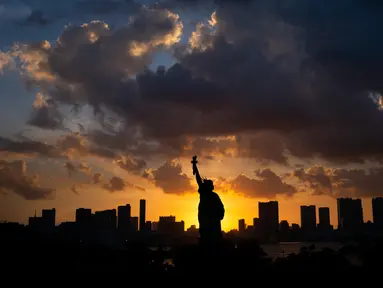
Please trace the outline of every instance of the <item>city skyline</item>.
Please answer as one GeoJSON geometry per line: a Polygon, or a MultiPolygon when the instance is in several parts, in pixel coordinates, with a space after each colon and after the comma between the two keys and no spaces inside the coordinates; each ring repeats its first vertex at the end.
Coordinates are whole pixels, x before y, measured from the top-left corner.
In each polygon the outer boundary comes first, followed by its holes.
{"type": "MultiPolygon", "coordinates": [[[[146,199],[148,203],[147,219],[156,219],[161,215],[172,214],[184,219],[186,226],[197,225],[198,193],[190,161],[196,154],[201,175],[213,180],[227,212],[221,226],[227,231],[236,227],[238,219],[243,218],[248,222],[258,213],[258,201],[278,200],[280,218],[293,223],[300,223],[300,205],[316,205],[330,208],[330,222],[335,226],[338,217],[336,197],[362,198],[365,221],[374,219],[370,199],[383,195],[383,132],[383,103],[380,70],[383,36],[373,33],[380,18],[370,2],[355,0],[322,4],[314,2],[303,6],[297,1],[286,6],[282,1],[199,1],[201,5],[191,5],[182,0],[97,1],[67,0],[54,5],[47,1],[24,1],[2,0],[0,7],[0,69],[0,219],[24,223],[34,211],[56,206],[58,222],[73,220],[73,210],[79,206],[100,210],[146,199]],[[339,11],[352,14],[339,21],[339,11]],[[308,18],[300,15],[315,15],[308,18]]],[[[132,213],[138,213],[138,207],[132,207],[132,213]]]]}
{"type": "MultiPolygon", "coordinates": [[[[249,222],[242,218],[237,219],[237,226],[227,230],[223,229],[223,231],[228,232],[232,230],[243,230],[256,225],[262,225],[258,220],[263,219],[268,220],[264,225],[268,226],[276,224],[275,230],[279,230],[282,222],[286,222],[290,227],[294,225],[299,225],[301,229],[306,230],[315,229],[323,227],[334,229],[338,229],[343,223],[343,215],[351,215],[357,219],[352,223],[348,224],[346,228],[349,229],[353,227],[357,227],[358,220],[361,223],[371,222],[378,225],[383,225],[383,197],[372,198],[371,205],[373,209],[374,216],[372,221],[365,219],[361,199],[341,198],[337,198],[337,212],[338,217],[336,225],[330,222],[330,213],[331,209],[328,207],[313,205],[304,205],[300,206],[300,222],[289,222],[288,220],[280,218],[279,213],[279,205],[278,201],[258,202],[258,215],[253,217],[249,222]],[[341,212],[341,202],[346,202],[352,205],[356,204],[356,208],[347,208],[344,203],[343,212],[341,212]],[[269,206],[274,208],[270,211],[269,206]]],[[[34,216],[29,216],[29,224],[34,220],[44,218],[44,213],[50,214],[52,210],[54,211],[53,222],[56,226],[62,223],[78,222],[78,217],[85,212],[89,216],[104,212],[111,212],[116,215],[115,226],[119,228],[124,226],[121,217],[127,219],[134,218],[137,222],[135,225],[137,231],[148,229],[148,223],[150,226],[149,231],[153,230],[152,225],[156,225],[161,218],[174,217],[174,222],[177,215],[170,214],[164,215],[159,215],[157,219],[148,219],[146,214],[147,208],[146,203],[146,199],[139,199],[139,212],[136,214],[132,214],[132,208],[134,205],[129,204],[121,205],[117,207],[104,210],[94,210],[90,208],[78,207],[75,211],[75,217],[70,221],[56,222],[56,208],[46,208],[42,209],[41,217],[36,215],[36,210],[34,216]]],[[[185,228],[198,227],[198,224],[191,224],[187,226],[183,224],[185,228]]],[[[185,220],[177,218],[181,222],[185,223],[185,220]]]]}

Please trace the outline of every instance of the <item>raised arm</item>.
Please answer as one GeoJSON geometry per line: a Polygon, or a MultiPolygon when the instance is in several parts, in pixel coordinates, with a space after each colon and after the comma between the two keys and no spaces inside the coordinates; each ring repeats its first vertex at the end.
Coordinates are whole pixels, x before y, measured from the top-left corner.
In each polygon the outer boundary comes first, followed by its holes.
{"type": "Polygon", "coordinates": [[[198,161],[197,160],[197,156],[193,156],[193,160],[191,162],[193,165],[193,173],[196,177],[197,184],[198,184],[200,188],[202,184],[202,179],[199,173],[197,166],[198,161]]]}

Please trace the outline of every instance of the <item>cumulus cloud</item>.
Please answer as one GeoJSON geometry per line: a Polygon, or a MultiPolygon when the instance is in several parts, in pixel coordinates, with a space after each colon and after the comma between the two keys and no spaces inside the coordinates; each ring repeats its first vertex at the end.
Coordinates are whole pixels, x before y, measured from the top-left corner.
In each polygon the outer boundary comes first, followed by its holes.
{"type": "MultiPolygon", "coordinates": [[[[89,131],[87,135],[73,134],[44,151],[45,145],[32,142],[17,144],[4,141],[10,149],[27,151],[31,145],[43,155],[64,155],[71,157],[98,155],[115,159],[120,167],[140,176],[149,156],[186,157],[196,154],[209,158],[219,155],[252,158],[263,163],[270,161],[288,165],[290,155],[304,159],[320,157],[335,163],[362,162],[366,159],[381,161],[383,143],[381,97],[383,87],[381,83],[382,45],[381,36],[374,32],[379,25],[382,7],[355,0],[338,3],[326,0],[320,4],[312,2],[290,1],[288,5],[279,1],[250,1],[219,1],[212,18],[204,23],[199,23],[187,44],[179,44],[183,26],[177,14],[158,8],[140,8],[126,26],[111,28],[105,22],[95,21],[81,25],[67,25],[55,42],[20,43],[0,58],[4,67],[14,62],[28,86],[39,90],[44,99],[39,98],[32,124],[39,127],[58,128],[60,122],[55,107],[66,104],[81,110],[82,105],[90,105],[100,120],[101,130],[89,131]],[[176,65],[151,71],[147,68],[156,53],[165,50],[172,51],[177,60],[176,65]],[[346,11],[339,21],[339,11],[346,11]]],[[[167,163],[164,169],[156,169],[148,174],[156,185],[168,193],[180,193],[190,188],[188,180],[177,165],[167,163]],[[165,186],[164,181],[170,174],[176,176],[180,188],[165,186]]],[[[237,187],[247,187],[257,195],[268,195],[270,191],[262,185],[278,188],[281,194],[294,194],[293,189],[285,187],[272,173],[263,172],[254,179],[239,177],[237,187]]],[[[317,183],[310,189],[329,189],[324,176],[328,172],[318,171],[302,175],[306,182],[317,183]]]]}
{"type": "Polygon", "coordinates": [[[111,192],[123,191],[125,188],[127,183],[121,178],[119,177],[113,176],[108,182],[108,183],[103,185],[104,189],[105,189],[111,192]]]}
{"type": "Polygon", "coordinates": [[[0,191],[10,191],[15,193],[27,200],[50,199],[53,194],[54,189],[41,187],[39,184],[39,180],[36,175],[32,176],[27,174],[27,166],[26,162],[21,160],[17,160],[12,162],[0,161],[0,191]]]}
{"type": "MultiPolygon", "coordinates": [[[[240,175],[234,178],[212,178],[215,189],[218,193],[226,193],[231,192],[248,197],[259,198],[268,198],[272,199],[279,195],[292,196],[299,191],[294,186],[283,181],[281,177],[277,175],[271,169],[255,170],[255,178],[250,178],[244,175],[240,175]]],[[[167,161],[162,165],[156,169],[146,171],[145,177],[157,187],[161,189],[165,193],[181,195],[190,192],[197,191],[198,188],[193,185],[194,179],[189,178],[187,175],[183,173],[181,164],[175,160],[167,161]]]]}
{"type": "Polygon", "coordinates": [[[130,157],[122,157],[116,161],[119,166],[120,167],[125,170],[132,173],[132,174],[141,175],[147,165],[146,161],[142,159],[130,157]]]}
{"type": "Polygon", "coordinates": [[[325,168],[321,166],[314,166],[305,170],[303,169],[296,169],[291,175],[299,180],[300,184],[303,185],[306,190],[311,192],[316,195],[327,195],[335,197],[347,196],[352,197],[375,197],[382,196],[383,174],[383,169],[379,167],[375,168],[365,169],[325,168]]]}
{"type": "Polygon", "coordinates": [[[257,179],[253,179],[248,177],[244,175],[240,175],[234,179],[230,181],[231,188],[234,192],[242,194],[249,197],[262,198],[268,198],[273,199],[278,195],[293,196],[297,191],[295,187],[282,181],[281,177],[275,174],[272,170],[268,169],[263,170],[258,170],[255,172],[257,179]]]}
{"type": "Polygon", "coordinates": [[[102,173],[98,172],[96,173],[94,173],[92,177],[93,183],[96,184],[101,183],[104,177],[104,175],[102,173]]]}
{"type": "MultiPolygon", "coordinates": [[[[381,90],[379,66],[383,59],[380,52],[381,43],[373,32],[381,14],[381,6],[372,8],[371,4],[354,1],[335,4],[329,1],[320,4],[312,2],[303,4],[299,1],[291,2],[287,5],[279,1],[242,1],[240,6],[237,1],[220,1],[214,17],[214,27],[198,26],[190,41],[192,46],[178,53],[178,75],[208,80],[211,85],[199,90],[199,97],[174,97],[171,101],[181,105],[196,106],[204,99],[198,112],[202,112],[207,106],[213,110],[208,117],[202,116],[203,127],[196,127],[186,122],[185,133],[213,133],[225,134],[234,132],[272,130],[278,132],[272,137],[282,144],[270,149],[264,153],[283,162],[285,152],[301,158],[320,156],[335,162],[360,162],[367,158],[375,160],[380,158],[382,114],[377,99],[381,90]],[[362,29],[353,28],[356,23],[351,15],[358,16],[365,24],[362,29]],[[348,11],[340,21],[337,11],[348,11]],[[220,102],[212,91],[219,91],[220,102]],[[315,15],[306,19],[300,15],[315,15]],[[378,92],[376,98],[372,92],[378,92]],[[343,27],[348,27],[346,34],[343,27]],[[211,103],[218,103],[211,108],[211,103]]],[[[167,78],[159,75],[156,84],[161,94],[169,101],[168,91],[172,91],[179,83],[171,85],[167,78]]],[[[185,95],[193,89],[186,85],[186,92],[177,87],[178,95],[185,95]]]]}
{"type": "Polygon", "coordinates": [[[64,166],[65,166],[65,167],[68,171],[69,178],[71,176],[72,176],[73,173],[77,170],[75,166],[72,162],[66,162],[64,166]]]}
{"type": "Polygon", "coordinates": [[[174,160],[170,161],[167,161],[162,165],[158,168],[148,172],[148,179],[157,187],[161,189],[164,193],[173,194],[178,194],[178,195],[193,191],[195,188],[191,184],[191,179],[187,175],[182,172],[182,165],[178,162],[174,160]]]}
{"type": "Polygon", "coordinates": [[[59,111],[57,105],[45,97],[41,93],[37,93],[36,98],[32,106],[35,110],[31,117],[27,123],[29,125],[45,129],[53,129],[51,130],[63,128],[63,117],[59,111]]]}
{"type": "Polygon", "coordinates": [[[72,176],[72,174],[79,171],[80,172],[82,172],[88,175],[91,173],[91,169],[85,162],[81,162],[77,164],[72,161],[69,161],[64,164],[64,167],[67,169],[69,176],[72,176]]]}

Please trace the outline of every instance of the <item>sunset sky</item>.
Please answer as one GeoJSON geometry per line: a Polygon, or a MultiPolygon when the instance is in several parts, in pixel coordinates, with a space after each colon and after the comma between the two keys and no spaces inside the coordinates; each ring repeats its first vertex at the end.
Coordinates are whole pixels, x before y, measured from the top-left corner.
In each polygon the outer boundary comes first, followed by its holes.
{"type": "Polygon", "coordinates": [[[279,200],[280,219],[300,224],[300,205],[330,206],[332,224],[337,225],[336,197],[359,197],[363,199],[364,220],[372,220],[371,197],[383,195],[383,102],[381,96],[383,89],[383,35],[380,29],[383,7],[379,1],[235,0],[167,0],[163,1],[105,0],[0,0],[0,220],[27,222],[29,216],[44,208],[57,208],[57,222],[74,221],[75,209],[81,207],[99,210],[115,208],[119,205],[132,204],[132,215],[138,215],[139,199],[147,199],[147,220],[157,221],[159,216],[176,215],[177,220],[184,220],[187,227],[197,223],[198,194],[190,163],[192,155],[197,154],[201,175],[212,179],[227,211],[222,225],[225,230],[237,228],[238,219],[244,218],[249,225],[258,214],[258,201],[279,200]]]}

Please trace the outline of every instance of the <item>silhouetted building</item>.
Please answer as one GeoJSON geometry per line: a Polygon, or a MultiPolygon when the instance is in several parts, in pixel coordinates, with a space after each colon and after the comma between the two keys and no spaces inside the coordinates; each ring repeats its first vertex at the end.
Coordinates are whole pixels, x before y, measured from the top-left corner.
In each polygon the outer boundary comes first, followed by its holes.
{"type": "Polygon", "coordinates": [[[373,220],[374,226],[379,227],[377,228],[382,229],[383,227],[383,197],[372,198],[372,204],[373,220]]]}
{"type": "Polygon", "coordinates": [[[176,217],[174,216],[161,216],[159,219],[157,232],[164,235],[171,236],[177,236],[181,235],[184,231],[185,230],[184,225],[184,221],[176,222],[176,217]]]}
{"type": "Polygon", "coordinates": [[[133,232],[137,232],[138,230],[138,224],[139,220],[137,216],[133,216],[135,217],[131,217],[132,231],[133,232]]]}
{"type": "Polygon", "coordinates": [[[278,201],[271,201],[267,202],[258,202],[259,222],[259,236],[263,239],[269,241],[276,241],[279,228],[279,218],[278,201]]]}
{"type": "Polygon", "coordinates": [[[54,228],[55,226],[56,212],[55,208],[51,209],[43,209],[42,212],[42,221],[44,222],[44,226],[47,228],[54,228]]]}
{"type": "Polygon", "coordinates": [[[130,204],[126,204],[125,206],[118,206],[118,224],[117,226],[120,231],[125,234],[129,234],[127,233],[131,232],[131,208],[130,204]]]}
{"type": "Polygon", "coordinates": [[[152,222],[151,221],[147,221],[145,224],[146,228],[145,226],[145,231],[150,232],[152,231],[152,222]]]}
{"type": "Polygon", "coordinates": [[[290,233],[290,226],[287,220],[283,220],[280,222],[279,229],[279,241],[289,241],[290,233]]]}
{"type": "Polygon", "coordinates": [[[282,231],[288,231],[290,228],[290,226],[287,220],[283,220],[280,222],[280,226],[279,230],[282,231]]]}
{"type": "Polygon", "coordinates": [[[311,205],[309,206],[302,206],[300,207],[301,213],[301,228],[303,233],[307,234],[307,235],[312,233],[315,232],[316,228],[316,209],[315,205],[311,205]]]}
{"type": "Polygon", "coordinates": [[[198,237],[199,233],[199,231],[197,227],[195,226],[197,225],[192,225],[187,229],[187,233],[189,236],[198,237]]]}
{"type": "Polygon", "coordinates": [[[300,228],[299,224],[293,223],[292,222],[291,229],[293,231],[299,231],[300,229],[300,228]]]}
{"type": "Polygon", "coordinates": [[[145,199],[141,199],[140,202],[139,219],[140,225],[139,227],[140,231],[144,231],[146,226],[145,227],[146,219],[146,201],[145,199]]]}
{"type": "Polygon", "coordinates": [[[319,228],[324,229],[330,229],[330,211],[329,207],[321,207],[318,209],[319,213],[319,228]]]}
{"type": "Polygon", "coordinates": [[[363,211],[361,199],[339,198],[337,199],[338,217],[338,228],[345,231],[354,232],[360,230],[363,224],[363,211]]]}
{"type": "Polygon", "coordinates": [[[238,229],[240,233],[244,233],[246,229],[245,219],[240,219],[238,222],[238,229]]]}
{"type": "Polygon", "coordinates": [[[95,224],[98,229],[116,229],[117,225],[117,220],[116,209],[112,209],[110,210],[98,211],[93,215],[94,221],[95,224]]]}
{"type": "Polygon", "coordinates": [[[260,223],[259,218],[253,218],[253,225],[254,229],[255,229],[259,228],[259,221],[260,223]]]}
{"type": "Polygon", "coordinates": [[[44,223],[42,217],[32,216],[34,217],[29,217],[28,224],[28,226],[32,228],[32,229],[36,229],[40,230],[44,228],[44,223]]]}
{"type": "Polygon", "coordinates": [[[76,223],[82,228],[88,228],[91,226],[92,220],[92,211],[91,209],[83,208],[80,208],[76,209],[76,223]]]}
{"type": "Polygon", "coordinates": [[[158,230],[158,222],[154,221],[153,223],[152,221],[152,231],[154,232],[158,230]]]}

